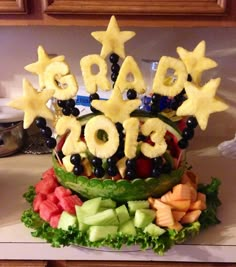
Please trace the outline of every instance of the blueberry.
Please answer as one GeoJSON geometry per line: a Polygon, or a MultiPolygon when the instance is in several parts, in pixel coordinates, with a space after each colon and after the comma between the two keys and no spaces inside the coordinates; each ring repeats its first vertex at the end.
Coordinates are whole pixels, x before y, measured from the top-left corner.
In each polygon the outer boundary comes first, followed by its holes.
{"type": "Polygon", "coordinates": [[[163,160],[162,157],[158,156],[160,157],[158,157],[153,158],[152,162],[153,160],[153,165],[156,167],[161,166],[163,164],[163,160]]]}

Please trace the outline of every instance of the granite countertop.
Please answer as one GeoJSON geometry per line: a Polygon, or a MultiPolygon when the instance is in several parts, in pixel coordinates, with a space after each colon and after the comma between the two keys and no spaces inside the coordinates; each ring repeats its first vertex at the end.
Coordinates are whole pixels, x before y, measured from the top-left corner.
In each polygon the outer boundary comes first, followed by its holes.
{"type": "Polygon", "coordinates": [[[198,236],[187,243],[176,246],[163,256],[157,256],[150,250],[142,253],[137,247],[125,248],[120,251],[114,251],[110,249],[90,249],[78,247],[53,248],[42,240],[34,238],[30,235],[30,230],[21,223],[20,218],[23,210],[28,208],[28,205],[22,197],[23,193],[27,190],[28,186],[36,183],[41,178],[41,173],[51,166],[51,157],[49,154],[45,155],[34,155],[18,154],[10,157],[0,158],[0,250],[0,259],[67,260],[107,260],[148,261],[215,262],[236,262],[236,215],[235,211],[236,195],[234,186],[235,182],[236,164],[235,160],[222,157],[218,152],[216,146],[221,141],[210,139],[197,139],[187,155],[189,164],[192,165],[201,182],[210,182],[210,176],[218,177],[222,179],[222,184],[220,192],[220,197],[222,201],[222,205],[219,209],[218,215],[222,222],[221,224],[212,227],[203,232],[198,236]]]}

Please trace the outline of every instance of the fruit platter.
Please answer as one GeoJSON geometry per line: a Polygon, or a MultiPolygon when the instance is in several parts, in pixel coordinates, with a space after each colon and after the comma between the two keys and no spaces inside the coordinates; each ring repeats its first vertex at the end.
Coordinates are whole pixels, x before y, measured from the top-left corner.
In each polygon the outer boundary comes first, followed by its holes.
{"type": "Polygon", "coordinates": [[[27,65],[24,69],[39,76],[39,89],[35,89],[28,80],[23,79],[23,96],[11,101],[10,106],[24,111],[24,128],[27,129],[34,122],[45,139],[45,143],[52,151],[52,167],[44,172],[36,185],[30,185],[24,197],[29,203],[29,209],[25,210],[21,219],[25,225],[33,230],[32,235],[48,242],[54,247],[75,245],[87,247],[111,247],[118,250],[125,246],[138,245],[142,250],[150,249],[161,255],[173,246],[182,243],[198,234],[201,230],[220,222],[217,216],[217,209],[220,204],[218,196],[220,180],[212,177],[208,184],[202,184],[200,179],[194,172],[186,157],[186,149],[194,142],[195,128],[206,130],[210,114],[228,109],[227,104],[217,96],[216,92],[220,85],[220,78],[214,78],[205,82],[201,81],[203,72],[218,65],[215,61],[205,56],[206,44],[202,40],[191,52],[181,47],[177,47],[178,58],[163,55],[159,61],[149,97],[151,98],[148,108],[142,109],[142,96],[146,94],[147,88],[143,75],[135,59],[126,53],[124,44],[136,34],[131,31],[121,31],[113,15],[105,31],[92,32],[92,37],[102,44],[101,52],[83,57],[80,61],[81,72],[90,103],[90,113],[81,116],[75,98],[79,91],[79,85],[62,55],[50,58],[42,46],[38,46],[38,61],[27,65]],[[107,100],[99,97],[99,91],[112,92],[107,100]],[[173,70],[173,75],[168,75],[169,69],[173,70]],[[93,70],[94,65],[99,71],[93,70]],[[51,107],[47,106],[50,100],[51,107]]]}

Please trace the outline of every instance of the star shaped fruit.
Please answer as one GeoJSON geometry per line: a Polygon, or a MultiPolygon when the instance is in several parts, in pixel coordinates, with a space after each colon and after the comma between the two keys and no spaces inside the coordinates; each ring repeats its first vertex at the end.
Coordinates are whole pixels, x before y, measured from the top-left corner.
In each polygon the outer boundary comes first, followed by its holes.
{"type": "Polygon", "coordinates": [[[42,46],[39,46],[37,51],[38,55],[38,61],[33,63],[26,66],[25,65],[25,70],[26,70],[39,76],[39,85],[42,90],[45,86],[44,77],[44,72],[46,68],[50,63],[55,62],[59,62],[64,61],[65,57],[63,56],[57,56],[53,58],[50,58],[42,46]]]}
{"type": "Polygon", "coordinates": [[[46,105],[49,99],[53,96],[55,90],[51,90],[47,89],[40,92],[33,88],[31,84],[28,80],[24,79],[23,82],[23,96],[14,100],[11,101],[8,105],[14,108],[25,111],[24,112],[24,126],[23,124],[24,129],[28,128],[33,122],[35,118],[39,116],[44,118],[47,119],[53,120],[54,116],[52,112],[46,105]]]}
{"type": "Polygon", "coordinates": [[[204,130],[206,129],[208,122],[209,115],[213,113],[223,111],[227,109],[228,105],[223,102],[222,100],[215,96],[218,87],[220,83],[220,78],[212,79],[202,87],[198,87],[192,83],[188,82],[185,83],[185,88],[188,99],[184,101],[182,105],[177,109],[176,114],[178,116],[182,116],[191,115],[195,116],[201,129],[204,130]]]}
{"type": "Polygon", "coordinates": [[[135,32],[131,31],[120,31],[118,24],[115,17],[116,16],[112,16],[109,23],[106,31],[100,31],[92,32],[91,34],[96,40],[102,44],[102,47],[100,55],[104,58],[111,53],[115,53],[121,57],[121,58],[125,58],[125,54],[124,43],[130,39],[135,35],[135,32]]]}
{"type": "Polygon", "coordinates": [[[217,63],[213,60],[209,58],[205,57],[206,44],[205,41],[201,41],[194,49],[193,51],[189,51],[181,47],[177,47],[177,52],[179,56],[185,65],[187,70],[188,74],[190,74],[192,78],[195,83],[199,84],[201,79],[201,75],[203,71],[213,68],[217,66],[217,63]]]}
{"type": "Polygon", "coordinates": [[[141,105],[141,101],[140,99],[128,100],[123,100],[123,98],[120,89],[116,86],[113,91],[109,100],[93,100],[91,104],[96,109],[102,112],[107,117],[111,119],[114,123],[118,122],[123,123],[126,119],[130,118],[130,113],[134,111],[136,109],[141,105]]]}

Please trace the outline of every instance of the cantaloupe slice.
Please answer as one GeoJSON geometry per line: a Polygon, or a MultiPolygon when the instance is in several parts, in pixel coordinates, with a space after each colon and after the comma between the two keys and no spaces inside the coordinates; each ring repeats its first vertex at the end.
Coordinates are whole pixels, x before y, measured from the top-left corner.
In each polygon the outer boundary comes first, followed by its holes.
{"type": "Polygon", "coordinates": [[[183,211],[172,210],[172,214],[174,218],[175,221],[179,222],[183,217],[186,213],[187,212],[183,211]]]}
{"type": "Polygon", "coordinates": [[[192,210],[194,211],[190,211],[185,214],[181,220],[180,223],[185,224],[192,223],[198,220],[199,217],[201,213],[201,210],[192,210]]]}
{"type": "Polygon", "coordinates": [[[206,208],[206,202],[202,201],[204,200],[199,199],[197,200],[196,201],[191,203],[189,209],[190,210],[205,210],[206,208]]]}
{"type": "Polygon", "coordinates": [[[187,184],[179,184],[175,186],[174,186],[172,190],[171,200],[190,200],[191,198],[191,193],[190,186],[187,184]]]}
{"type": "Polygon", "coordinates": [[[186,171],[183,175],[181,179],[181,183],[184,184],[190,184],[192,186],[196,189],[197,189],[198,178],[197,177],[194,173],[190,171],[186,171]]]}
{"type": "Polygon", "coordinates": [[[206,195],[200,192],[197,192],[197,200],[201,200],[205,202],[206,202],[206,195]]]}
{"type": "Polygon", "coordinates": [[[153,206],[153,208],[158,209],[166,208],[170,207],[171,209],[170,205],[166,204],[167,203],[162,202],[160,198],[156,199],[154,199],[153,206]]]}
{"type": "Polygon", "coordinates": [[[160,200],[165,203],[168,203],[173,200],[172,197],[172,193],[173,192],[169,191],[168,192],[161,196],[160,200]]]}
{"type": "Polygon", "coordinates": [[[172,229],[177,231],[180,231],[183,227],[183,225],[177,221],[175,221],[175,223],[167,228],[172,229]]]}
{"type": "Polygon", "coordinates": [[[189,209],[191,201],[189,200],[174,200],[172,202],[171,200],[168,204],[175,210],[182,211],[187,211],[189,209]]]}
{"type": "Polygon", "coordinates": [[[158,209],[156,212],[156,223],[158,226],[169,227],[170,225],[174,225],[175,222],[171,211],[171,208],[167,206],[166,208],[158,209]]]}

